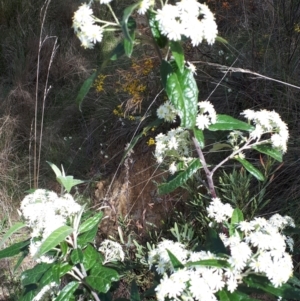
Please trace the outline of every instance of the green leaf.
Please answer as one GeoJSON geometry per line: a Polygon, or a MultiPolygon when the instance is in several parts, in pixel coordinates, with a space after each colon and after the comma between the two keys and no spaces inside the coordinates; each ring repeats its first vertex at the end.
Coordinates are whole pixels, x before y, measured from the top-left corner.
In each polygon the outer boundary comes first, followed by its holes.
{"type": "Polygon", "coordinates": [[[132,53],[135,34],[136,24],[135,20],[130,16],[139,5],[139,3],[135,3],[126,8],[123,13],[123,17],[122,19],[121,26],[124,36],[124,49],[127,56],[130,57],[132,53]]]}
{"type": "Polygon", "coordinates": [[[205,143],[203,131],[199,129],[195,128],[193,130],[194,135],[197,140],[199,144],[201,149],[203,149],[205,147],[205,143]]]}
{"type": "Polygon", "coordinates": [[[79,235],[77,241],[79,246],[81,246],[83,248],[88,243],[94,241],[95,238],[97,234],[98,229],[98,225],[95,226],[95,227],[90,230],[79,235]]]}
{"type": "Polygon", "coordinates": [[[222,290],[217,293],[217,294],[219,298],[220,301],[232,301],[227,294],[228,293],[224,290],[222,290]]]}
{"type": "Polygon", "coordinates": [[[37,258],[41,256],[55,247],[59,244],[69,235],[73,232],[73,228],[65,225],[57,229],[52,232],[45,240],[40,247],[39,250],[35,256],[35,258],[37,258]]]}
{"type": "Polygon", "coordinates": [[[183,73],[184,69],[185,60],[184,57],[184,52],[180,42],[174,41],[170,41],[170,48],[173,56],[180,72],[183,73]]]}
{"type": "Polygon", "coordinates": [[[260,181],[264,181],[265,179],[264,175],[248,161],[246,159],[242,159],[238,157],[234,157],[234,159],[241,163],[246,170],[251,174],[258,180],[260,181]]]}
{"type": "Polygon", "coordinates": [[[29,253],[29,249],[28,251],[27,249],[23,251],[19,257],[17,261],[17,262],[14,267],[13,272],[16,272],[18,268],[19,268],[23,261],[28,255],[29,253]]]}
{"type": "Polygon", "coordinates": [[[118,281],[119,279],[119,275],[116,270],[107,267],[96,265],[98,266],[96,266],[90,270],[90,275],[85,278],[86,283],[89,285],[95,290],[102,293],[107,293],[111,286],[111,282],[114,281],[118,281]]]}
{"type": "Polygon", "coordinates": [[[175,270],[177,270],[181,268],[184,268],[184,265],[178,260],[174,254],[173,254],[167,249],[168,254],[171,262],[175,270]]]}
{"type": "Polygon", "coordinates": [[[116,47],[111,51],[110,58],[111,61],[114,61],[121,57],[125,54],[124,43],[124,41],[123,41],[119,43],[118,43],[116,47]]]}
{"type": "Polygon", "coordinates": [[[97,75],[97,71],[96,71],[88,78],[87,78],[81,87],[79,92],[77,96],[75,101],[78,106],[80,111],[81,111],[81,109],[82,103],[85,97],[89,91],[94,82],[95,79],[97,75]]]}
{"type": "Polygon", "coordinates": [[[241,210],[237,208],[235,209],[234,210],[231,219],[230,227],[229,228],[230,236],[234,235],[236,227],[236,225],[240,222],[244,220],[243,214],[241,210]]]}
{"type": "Polygon", "coordinates": [[[73,176],[58,176],[57,179],[58,182],[65,188],[68,193],[71,191],[72,187],[80,184],[84,183],[84,181],[75,179],[74,178],[73,176]]]}
{"type": "Polygon", "coordinates": [[[222,143],[214,143],[212,148],[208,151],[211,152],[215,152],[220,150],[226,148],[232,149],[232,146],[228,145],[230,144],[222,143]]]}
{"type": "Polygon", "coordinates": [[[71,256],[70,257],[73,264],[75,265],[82,262],[83,258],[83,253],[81,249],[79,248],[74,249],[71,253],[71,256]]]}
{"type": "Polygon", "coordinates": [[[74,281],[70,282],[61,290],[59,294],[55,299],[55,301],[65,301],[70,300],[73,296],[74,292],[75,292],[79,285],[79,283],[74,281]]]}
{"type": "Polygon", "coordinates": [[[253,146],[252,148],[271,157],[280,162],[282,162],[282,152],[278,150],[273,148],[272,146],[266,145],[256,145],[258,146],[253,146]]]}
{"type": "Polygon", "coordinates": [[[219,253],[228,254],[228,252],[218,234],[215,230],[209,227],[207,231],[206,240],[206,245],[205,243],[206,249],[206,250],[216,254],[219,253]]]}
{"type": "Polygon", "coordinates": [[[23,286],[26,286],[31,284],[35,284],[39,283],[44,274],[51,269],[52,269],[52,265],[50,264],[45,263],[41,263],[39,264],[38,264],[31,269],[24,271],[21,275],[21,282],[23,286]]]}
{"type": "Polygon", "coordinates": [[[133,280],[131,286],[131,288],[130,301],[139,301],[141,300],[138,287],[135,281],[136,280],[133,280]]]}
{"type": "Polygon", "coordinates": [[[50,166],[54,172],[57,178],[58,177],[63,176],[63,175],[60,169],[54,164],[48,161],[46,161],[50,166]]]}
{"type": "Polygon", "coordinates": [[[158,22],[156,20],[156,14],[150,11],[148,12],[149,24],[151,31],[153,37],[157,44],[160,48],[164,48],[167,45],[168,41],[167,37],[166,37],[160,33],[158,22]]]}
{"type": "Polygon", "coordinates": [[[167,81],[169,76],[173,71],[173,69],[170,63],[165,60],[162,60],[160,68],[161,78],[163,87],[166,91],[167,83],[167,81]]]}
{"type": "Polygon", "coordinates": [[[202,266],[217,267],[219,268],[230,267],[230,265],[226,260],[214,259],[207,259],[209,260],[204,260],[193,262],[189,262],[185,264],[186,267],[197,266],[202,266]]]}
{"type": "Polygon", "coordinates": [[[196,173],[198,169],[202,166],[199,159],[193,159],[189,164],[185,171],[182,171],[177,174],[173,179],[166,183],[159,185],[158,190],[159,194],[165,194],[169,193],[173,191],[177,188],[182,186],[194,173],[196,173]]]}
{"type": "Polygon", "coordinates": [[[60,248],[62,253],[62,256],[66,256],[68,251],[68,245],[66,241],[62,241],[60,244],[60,248]]]}
{"type": "Polygon", "coordinates": [[[187,68],[186,67],[182,73],[178,70],[175,72],[170,73],[167,77],[166,86],[165,90],[170,100],[176,109],[178,110],[181,121],[181,126],[188,129],[195,127],[196,115],[197,115],[198,91],[197,85],[193,75],[192,71],[187,68]]]}
{"type": "Polygon", "coordinates": [[[34,298],[36,294],[37,285],[31,285],[28,287],[26,287],[26,289],[22,296],[17,300],[19,301],[32,301],[34,298]]]}
{"type": "Polygon", "coordinates": [[[239,130],[250,131],[254,130],[254,127],[253,126],[249,124],[239,120],[227,115],[218,114],[217,116],[217,120],[215,124],[212,124],[207,128],[211,131],[216,131],[220,130],[221,131],[226,131],[239,130]]]}
{"type": "Polygon", "coordinates": [[[82,262],[84,267],[86,270],[87,271],[91,269],[94,266],[100,264],[101,266],[103,261],[100,254],[100,253],[96,251],[96,249],[89,244],[88,245],[84,251],[83,252],[83,258],[82,262]]]}
{"type": "Polygon", "coordinates": [[[4,244],[7,239],[11,237],[14,233],[23,228],[27,226],[24,223],[18,222],[12,226],[5,234],[1,240],[0,243],[0,247],[4,244]]]}
{"type": "Polygon", "coordinates": [[[80,225],[79,228],[78,232],[81,233],[83,233],[89,231],[95,227],[96,226],[98,226],[101,221],[103,217],[103,213],[102,211],[89,218],[80,225]]]}
{"type": "Polygon", "coordinates": [[[73,267],[69,264],[67,262],[64,262],[60,263],[59,275],[60,279],[62,277],[70,271],[71,271],[73,267]]]}
{"type": "MultiPolygon", "coordinates": [[[[129,20],[128,25],[131,24],[133,24],[130,27],[132,28],[129,32],[131,38],[130,40],[125,38],[124,41],[124,48],[125,54],[130,58],[133,51],[134,42],[133,42],[135,38],[135,31],[136,25],[135,20],[130,17],[129,20]]],[[[127,27],[129,28],[129,26],[127,27]]]]}
{"type": "Polygon", "coordinates": [[[58,284],[60,281],[60,263],[56,263],[52,265],[52,269],[51,269],[54,282],[56,282],[58,284]]]}
{"type": "Polygon", "coordinates": [[[264,291],[273,295],[287,299],[300,300],[300,289],[295,288],[291,286],[288,284],[283,284],[279,287],[275,288],[266,277],[257,275],[250,275],[242,279],[246,284],[251,287],[263,290],[264,291]]]}
{"type": "Polygon", "coordinates": [[[26,250],[28,246],[30,243],[30,239],[24,241],[16,243],[0,251],[0,259],[10,257],[12,257],[26,250]]]}

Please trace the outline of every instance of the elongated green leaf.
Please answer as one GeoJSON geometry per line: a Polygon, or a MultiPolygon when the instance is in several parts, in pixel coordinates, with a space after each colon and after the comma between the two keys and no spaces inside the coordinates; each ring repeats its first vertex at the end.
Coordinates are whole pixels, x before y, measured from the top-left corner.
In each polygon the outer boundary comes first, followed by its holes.
{"type": "Polygon", "coordinates": [[[133,50],[134,45],[135,33],[136,24],[134,19],[130,17],[128,23],[129,34],[131,38],[131,39],[124,38],[124,48],[125,54],[129,57],[131,57],[133,50]]]}
{"type": "Polygon", "coordinates": [[[80,184],[84,183],[84,181],[75,179],[74,178],[73,176],[58,176],[57,179],[58,182],[65,188],[68,193],[71,191],[72,187],[80,184]]]}
{"type": "Polygon", "coordinates": [[[26,289],[22,296],[17,300],[19,301],[32,301],[34,298],[36,294],[37,285],[31,285],[27,287],[26,288],[26,289]]]}
{"type": "Polygon", "coordinates": [[[244,220],[243,214],[241,210],[237,208],[235,208],[232,215],[231,220],[229,231],[230,232],[230,236],[234,235],[236,227],[236,225],[240,222],[244,220]]]}
{"type": "Polygon", "coordinates": [[[24,271],[21,275],[21,282],[23,286],[27,286],[31,284],[39,283],[43,275],[50,269],[52,269],[52,265],[50,264],[45,263],[42,263],[38,264],[31,269],[24,271]]]}
{"type": "Polygon", "coordinates": [[[73,264],[75,265],[82,262],[83,258],[83,253],[81,249],[79,248],[74,249],[71,253],[71,256],[70,257],[73,264]]]}
{"type": "MultiPolygon", "coordinates": [[[[121,24],[123,33],[125,38],[126,39],[130,41],[131,39],[130,30],[133,29],[128,27],[128,22],[130,17],[134,11],[139,5],[139,3],[135,3],[127,7],[123,12],[123,16],[121,24]]],[[[130,24],[129,25],[130,27],[130,24]]]]}
{"type": "Polygon", "coordinates": [[[271,157],[280,162],[282,162],[282,152],[273,148],[272,146],[268,145],[260,145],[256,146],[253,146],[252,148],[271,157]]]}
{"type": "Polygon", "coordinates": [[[167,81],[170,74],[172,74],[173,70],[173,69],[170,63],[165,60],[162,60],[160,68],[161,77],[162,81],[163,88],[166,89],[167,85],[167,81]]]}
{"type": "Polygon", "coordinates": [[[183,185],[193,174],[197,172],[202,165],[201,164],[199,160],[200,159],[193,159],[190,163],[186,170],[178,173],[173,179],[166,183],[160,185],[158,189],[159,194],[165,194],[169,193],[173,191],[177,188],[183,185]]]}
{"type": "Polygon", "coordinates": [[[246,159],[242,159],[238,157],[234,157],[234,159],[241,163],[246,170],[251,174],[258,180],[260,181],[264,181],[265,179],[264,175],[248,161],[246,159]]]}
{"type": "Polygon", "coordinates": [[[88,245],[84,251],[83,252],[83,262],[82,260],[83,265],[86,270],[87,271],[97,264],[98,265],[102,265],[103,259],[102,261],[101,255],[100,253],[96,251],[96,249],[89,244],[88,245]]]}
{"type": "Polygon", "coordinates": [[[232,146],[228,145],[230,144],[222,143],[214,143],[212,148],[208,151],[211,152],[215,152],[225,148],[232,149],[232,146]]]}
{"type": "Polygon", "coordinates": [[[135,281],[136,280],[133,280],[131,286],[131,288],[130,301],[139,301],[141,300],[138,287],[135,281]]]}
{"type": "Polygon", "coordinates": [[[153,37],[157,44],[160,48],[164,48],[167,44],[168,43],[168,39],[163,35],[161,33],[159,29],[158,23],[156,20],[156,14],[150,11],[149,12],[149,24],[152,34],[153,37]]]}
{"type": "Polygon", "coordinates": [[[97,234],[98,229],[98,225],[95,226],[90,230],[83,233],[79,235],[77,241],[79,246],[84,247],[88,244],[87,243],[94,241],[95,238],[97,234]]]}
{"type": "Polygon", "coordinates": [[[296,288],[293,287],[288,284],[284,284],[279,287],[275,288],[266,277],[257,275],[249,275],[243,279],[246,284],[251,287],[260,289],[266,292],[282,298],[287,299],[300,300],[300,289],[296,288]]]}
{"type": "Polygon", "coordinates": [[[179,112],[179,114],[181,121],[181,126],[184,128],[194,128],[195,124],[197,112],[198,94],[198,90],[196,82],[193,75],[192,71],[187,68],[186,67],[182,73],[178,70],[175,72],[170,73],[167,77],[166,86],[165,90],[170,100],[174,106],[179,112]]]}
{"type": "Polygon", "coordinates": [[[205,143],[203,131],[199,129],[195,128],[193,130],[195,138],[196,138],[200,146],[200,148],[204,148],[205,147],[205,143]]]}
{"type": "Polygon", "coordinates": [[[173,254],[168,250],[167,250],[170,260],[175,270],[177,270],[181,268],[184,268],[184,265],[178,260],[174,254],[173,254]]]}
{"type": "Polygon", "coordinates": [[[69,248],[67,243],[66,241],[62,241],[60,244],[60,248],[62,253],[62,256],[65,256],[67,254],[68,250],[68,248],[69,248]]]}
{"type": "Polygon", "coordinates": [[[21,265],[24,260],[28,255],[29,254],[29,250],[27,249],[23,251],[19,257],[14,267],[13,272],[16,272],[21,265]]]}
{"type": "Polygon", "coordinates": [[[209,227],[207,231],[206,237],[206,241],[205,246],[207,251],[218,254],[219,253],[228,254],[228,250],[225,248],[224,244],[220,238],[217,232],[213,229],[209,227]]]}
{"type": "Polygon", "coordinates": [[[177,65],[180,72],[183,73],[184,69],[185,60],[184,57],[184,52],[182,47],[180,43],[181,42],[175,41],[170,41],[170,48],[173,56],[175,60],[177,65]]]}
{"type": "Polygon", "coordinates": [[[24,241],[16,243],[0,251],[0,259],[6,258],[8,257],[12,257],[26,250],[28,247],[30,243],[30,239],[24,241]]]}
{"type": "Polygon", "coordinates": [[[18,222],[12,226],[5,234],[0,242],[0,247],[4,244],[7,239],[11,237],[14,233],[23,228],[27,226],[24,223],[18,222]]]}
{"type": "Polygon", "coordinates": [[[80,234],[91,230],[96,226],[98,226],[103,217],[103,213],[102,211],[89,218],[85,221],[79,226],[79,232],[80,234]]]}
{"type": "Polygon", "coordinates": [[[209,260],[204,260],[193,262],[189,262],[185,264],[186,267],[197,266],[202,266],[217,267],[219,268],[230,267],[230,265],[226,260],[214,259],[207,259],[209,260]]]}
{"type": "Polygon", "coordinates": [[[82,102],[92,86],[97,75],[97,71],[96,71],[88,78],[87,78],[81,87],[79,92],[77,96],[75,101],[78,106],[80,111],[81,111],[82,102]]]}
{"type": "Polygon", "coordinates": [[[62,226],[51,233],[42,244],[39,249],[39,250],[35,256],[36,259],[52,249],[58,245],[69,235],[73,232],[73,228],[65,225],[63,226],[62,226]]]}
{"type": "Polygon", "coordinates": [[[78,288],[79,284],[79,283],[74,281],[69,283],[60,291],[60,292],[58,296],[55,299],[55,301],[67,301],[72,299],[73,295],[77,288],[78,288]]]}
{"type": "Polygon", "coordinates": [[[218,114],[216,123],[209,126],[208,129],[211,131],[215,131],[222,130],[220,131],[227,130],[225,131],[232,130],[241,130],[250,131],[254,130],[254,127],[253,126],[249,124],[239,120],[227,115],[218,114]]]}
{"type": "Polygon", "coordinates": [[[232,293],[231,293],[226,290],[222,290],[217,293],[220,299],[220,301],[260,301],[252,298],[245,294],[240,292],[237,290],[232,293]]]}
{"type": "Polygon", "coordinates": [[[70,271],[71,271],[73,267],[71,267],[73,266],[67,263],[68,262],[64,262],[60,263],[59,275],[60,279],[62,277],[70,271]]]}
{"type": "Polygon", "coordinates": [[[50,166],[54,172],[57,178],[58,177],[63,176],[62,172],[61,171],[55,164],[48,161],[46,161],[50,166]]]}
{"type": "Polygon", "coordinates": [[[102,266],[98,265],[96,266],[90,270],[90,274],[89,276],[85,278],[85,280],[92,288],[98,292],[105,293],[107,293],[111,286],[111,282],[120,280],[119,279],[119,275],[116,270],[102,266]]]}

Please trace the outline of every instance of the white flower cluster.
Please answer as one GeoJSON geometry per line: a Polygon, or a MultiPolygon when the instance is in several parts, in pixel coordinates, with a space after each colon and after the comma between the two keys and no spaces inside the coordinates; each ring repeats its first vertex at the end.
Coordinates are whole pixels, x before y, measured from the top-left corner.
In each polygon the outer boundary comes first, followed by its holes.
{"type": "Polygon", "coordinates": [[[168,101],[163,104],[157,109],[157,115],[159,119],[163,119],[167,122],[171,122],[169,123],[175,122],[177,114],[177,112],[176,110],[170,101],[168,101]]]}
{"type": "Polygon", "coordinates": [[[176,160],[181,160],[186,164],[192,160],[189,156],[189,133],[180,127],[179,127],[175,129],[171,129],[166,135],[161,133],[156,136],[155,141],[156,146],[155,151],[155,156],[158,163],[160,164],[163,162],[164,158],[168,156],[172,158],[172,161],[169,168],[170,173],[173,174],[177,171],[176,160]]]}
{"type": "Polygon", "coordinates": [[[206,127],[207,129],[209,125],[216,123],[217,117],[217,115],[213,105],[208,101],[203,101],[198,103],[199,111],[199,113],[196,118],[196,125],[199,129],[204,130],[206,127]]]}
{"type": "MultiPolygon", "coordinates": [[[[275,287],[282,285],[291,277],[293,270],[293,266],[291,257],[286,251],[286,240],[288,239],[279,232],[287,226],[295,227],[294,222],[292,218],[275,214],[268,220],[261,218],[256,218],[251,222],[243,221],[236,224],[236,233],[229,238],[224,234],[219,234],[226,248],[230,251],[230,256],[225,254],[217,256],[209,252],[204,251],[196,252],[190,251],[181,243],[165,240],[159,243],[157,247],[149,252],[148,261],[150,268],[154,266],[158,274],[162,276],[160,283],[156,288],[157,301],[164,301],[166,298],[174,301],[183,300],[217,301],[215,294],[219,291],[226,287],[228,291],[233,292],[237,289],[238,284],[242,282],[243,278],[252,273],[263,275],[267,277],[275,287]],[[216,259],[221,260],[227,263],[226,267],[213,267],[197,265],[198,260],[216,259]],[[185,267],[175,270],[169,256],[168,251],[172,253],[185,267]]],[[[212,205],[210,207],[211,215],[216,221],[227,220],[232,210],[231,206],[222,205],[219,199],[215,198],[212,205]],[[217,213],[218,210],[224,212],[217,213]]]]}
{"type": "Polygon", "coordinates": [[[160,283],[156,288],[157,301],[162,301],[166,298],[173,300],[188,300],[211,301],[209,300],[218,301],[214,294],[223,288],[227,284],[226,271],[220,268],[200,266],[194,265],[175,271],[170,260],[167,250],[168,250],[183,264],[210,259],[221,259],[210,252],[203,251],[199,252],[194,252],[186,250],[185,246],[177,242],[167,240],[163,240],[154,250],[150,251],[148,260],[150,267],[154,265],[158,274],[163,275],[160,283]]]}
{"type": "Polygon", "coordinates": [[[124,261],[124,257],[125,257],[124,253],[120,244],[116,242],[106,239],[101,244],[98,250],[102,253],[104,254],[104,260],[103,264],[105,264],[109,262],[120,261],[124,261]]]}
{"type": "MultiPolygon", "coordinates": [[[[31,256],[34,256],[42,243],[53,231],[66,224],[69,218],[77,213],[81,210],[81,206],[77,204],[70,194],[65,194],[64,196],[60,197],[54,192],[42,189],[38,189],[33,193],[26,196],[21,203],[20,209],[23,217],[28,227],[32,229],[31,237],[32,237],[30,248],[30,252],[31,256]]],[[[39,258],[40,261],[49,261],[46,256],[39,258]]]]}
{"type": "MultiPolygon", "coordinates": [[[[96,42],[101,42],[103,35],[103,30],[101,26],[95,24],[95,18],[93,15],[93,11],[88,4],[82,4],[79,8],[74,14],[73,19],[73,26],[74,30],[81,42],[82,47],[92,49],[96,42]]],[[[107,3],[111,1],[103,1],[103,0],[99,3],[107,3]]]]}
{"type": "MultiPolygon", "coordinates": [[[[290,237],[286,237],[279,232],[287,226],[294,227],[295,225],[293,219],[288,216],[283,217],[279,214],[275,214],[268,220],[261,218],[256,218],[250,222],[244,221],[237,224],[236,227],[243,235],[236,234],[230,237],[226,237],[223,233],[220,236],[225,246],[230,249],[231,257],[227,260],[231,266],[232,279],[235,279],[236,287],[243,271],[261,273],[268,277],[272,284],[277,287],[286,282],[292,274],[293,270],[293,266],[291,257],[286,251],[287,245],[287,241],[292,244],[290,237]]],[[[209,217],[213,218],[215,222],[222,222],[228,220],[228,215],[233,211],[229,204],[224,205],[219,199],[215,198],[207,209],[209,213],[209,217]]]]}
{"type": "Polygon", "coordinates": [[[207,208],[208,216],[209,217],[213,219],[218,223],[221,223],[227,221],[232,217],[233,209],[230,204],[223,204],[219,198],[213,198],[211,203],[210,204],[207,208]]]}
{"type": "Polygon", "coordinates": [[[193,46],[197,46],[205,39],[209,44],[213,44],[216,38],[218,31],[214,16],[206,4],[201,4],[194,0],[182,0],[173,5],[167,4],[157,11],[156,20],[158,21],[159,27],[162,33],[169,38],[169,40],[177,41],[181,40],[182,35],[191,39],[193,46]]]}
{"type": "Polygon", "coordinates": [[[287,148],[287,142],[289,137],[289,133],[288,128],[285,122],[283,122],[279,114],[274,111],[269,111],[265,110],[255,111],[248,109],[241,113],[246,118],[254,123],[255,129],[250,133],[250,137],[254,139],[260,139],[262,135],[267,134],[267,133],[271,134],[270,142],[272,143],[273,147],[279,150],[284,153],[286,152],[287,148]]]}

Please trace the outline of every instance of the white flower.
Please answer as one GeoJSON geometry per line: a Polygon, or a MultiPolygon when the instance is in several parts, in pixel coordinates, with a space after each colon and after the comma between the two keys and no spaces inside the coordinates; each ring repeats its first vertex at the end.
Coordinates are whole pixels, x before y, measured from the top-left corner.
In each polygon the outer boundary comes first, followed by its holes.
{"type": "Polygon", "coordinates": [[[193,74],[197,74],[196,71],[196,66],[193,64],[189,62],[187,62],[188,67],[187,67],[193,74]]]}
{"type": "Polygon", "coordinates": [[[173,105],[172,105],[170,101],[168,101],[163,104],[157,109],[157,114],[158,118],[163,119],[167,122],[173,122],[176,120],[177,112],[173,105]]]}
{"type": "Polygon", "coordinates": [[[177,167],[175,162],[172,162],[170,166],[169,167],[169,171],[171,175],[172,173],[172,175],[177,171],[177,167]]]}
{"type": "Polygon", "coordinates": [[[144,0],[140,2],[138,11],[137,12],[142,15],[144,15],[147,11],[154,3],[154,1],[152,0],[144,0]]]}
{"type": "Polygon", "coordinates": [[[92,23],[94,22],[93,17],[93,12],[89,5],[85,4],[82,4],[74,14],[73,19],[73,27],[76,33],[80,27],[87,23],[92,23]]]}
{"type": "Polygon", "coordinates": [[[203,101],[198,103],[199,111],[200,111],[196,118],[196,125],[199,129],[204,130],[202,129],[208,128],[209,125],[212,124],[216,123],[217,117],[216,112],[213,106],[210,102],[206,101],[203,101]]]}
{"type": "Polygon", "coordinates": [[[116,242],[106,239],[101,244],[98,250],[105,256],[103,264],[105,264],[109,262],[120,261],[124,261],[124,259],[125,255],[120,244],[116,242]]]}
{"type": "Polygon", "coordinates": [[[111,0],[100,0],[100,4],[108,4],[113,1],[111,0]]]}

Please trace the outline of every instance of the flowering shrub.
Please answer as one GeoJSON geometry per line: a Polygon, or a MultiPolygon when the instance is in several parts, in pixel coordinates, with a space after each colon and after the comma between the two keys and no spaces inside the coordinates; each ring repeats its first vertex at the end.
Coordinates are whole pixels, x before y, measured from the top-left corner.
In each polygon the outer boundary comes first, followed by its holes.
{"type": "MultiPolygon", "coordinates": [[[[171,177],[159,186],[160,194],[168,193],[181,186],[198,171],[203,169],[206,177],[209,197],[211,201],[207,208],[208,216],[211,220],[206,243],[202,250],[189,250],[183,243],[164,240],[148,253],[148,266],[154,269],[160,278],[159,285],[154,285],[157,300],[253,300],[249,296],[253,290],[267,293],[276,297],[300,300],[299,280],[292,278],[293,266],[289,251],[293,248],[293,239],[285,235],[285,231],[295,226],[292,218],[276,214],[267,219],[258,217],[246,222],[241,211],[221,202],[216,193],[213,177],[216,171],[231,159],[237,161],[259,181],[264,181],[264,175],[246,159],[246,151],[250,149],[269,156],[280,162],[287,149],[289,135],[287,126],[276,112],[246,110],[241,114],[248,122],[241,121],[230,116],[217,114],[212,104],[207,101],[198,101],[198,90],[194,75],[197,69],[190,63],[186,62],[182,45],[188,39],[194,47],[205,41],[211,45],[216,41],[218,31],[214,16],[207,6],[194,0],[183,0],[170,4],[166,1],[141,0],[124,9],[122,20],[117,18],[110,4],[111,0],[100,0],[100,5],[107,5],[115,22],[102,20],[93,15],[92,1],[81,5],[73,16],[73,27],[84,48],[93,48],[96,43],[101,41],[105,31],[121,30],[124,38],[109,57],[114,60],[124,54],[131,57],[135,44],[136,23],[133,18],[134,12],[147,16],[154,46],[161,63],[161,78],[168,100],[157,109],[158,118],[170,123],[171,129],[166,133],[159,133],[155,138],[155,156],[159,164],[166,163],[171,177]],[[222,145],[231,153],[214,166],[210,166],[206,161],[203,150],[205,146],[205,135],[207,131],[228,131],[228,140],[222,145]],[[167,55],[163,60],[161,51],[165,47],[167,55]],[[174,125],[175,120],[180,122],[179,126],[174,125]]],[[[115,265],[107,265],[125,260],[122,248],[117,242],[106,240],[97,248],[94,243],[98,226],[102,218],[101,212],[92,216],[84,214],[84,209],[68,194],[73,186],[80,183],[52,166],[60,183],[65,189],[61,196],[45,190],[38,190],[24,199],[21,205],[21,213],[25,222],[13,226],[5,236],[0,245],[17,230],[26,226],[31,230],[30,238],[0,251],[0,258],[29,253],[38,262],[34,268],[23,273],[21,278],[24,289],[22,300],[39,300],[47,296],[57,300],[71,300],[83,298],[81,294],[100,300],[100,296],[108,297],[112,282],[119,280],[120,276],[115,265]],[[68,274],[72,280],[62,288],[61,278],[68,274]]],[[[82,85],[78,100],[79,104],[92,85],[95,74],[82,85]]],[[[137,81],[128,87],[128,94],[139,86],[139,93],[144,91],[137,81]]],[[[102,89],[103,78],[97,78],[96,85],[102,89]]],[[[138,299],[138,295],[133,286],[131,299],[138,299]]],[[[132,150],[134,143],[126,147],[127,154],[132,150]]]]}

